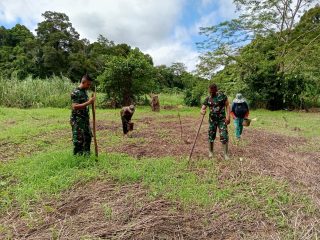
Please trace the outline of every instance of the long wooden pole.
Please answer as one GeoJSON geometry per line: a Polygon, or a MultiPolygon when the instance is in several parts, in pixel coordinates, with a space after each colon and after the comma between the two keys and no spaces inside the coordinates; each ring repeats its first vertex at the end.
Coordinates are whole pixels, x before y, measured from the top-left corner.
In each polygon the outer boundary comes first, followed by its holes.
{"type": "Polygon", "coordinates": [[[201,128],[204,118],[205,115],[203,115],[201,119],[201,120],[197,133],[193,143],[193,145],[189,156],[188,163],[190,162],[193,152],[193,151],[195,147],[196,142],[201,128]]]}
{"type": "Polygon", "coordinates": [[[180,116],[180,113],[178,113],[178,114],[180,125],[181,139],[182,141],[182,124],[180,116]]]}
{"type": "MultiPolygon", "coordinates": [[[[96,111],[96,105],[95,100],[92,105],[92,109],[93,123],[93,136],[94,140],[95,152],[95,156],[98,157],[98,147],[96,135],[96,113],[95,115],[96,111]]],[[[93,94],[92,94],[95,98],[96,96],[96,88],[95,86],[95,90],[93,94]]]]}

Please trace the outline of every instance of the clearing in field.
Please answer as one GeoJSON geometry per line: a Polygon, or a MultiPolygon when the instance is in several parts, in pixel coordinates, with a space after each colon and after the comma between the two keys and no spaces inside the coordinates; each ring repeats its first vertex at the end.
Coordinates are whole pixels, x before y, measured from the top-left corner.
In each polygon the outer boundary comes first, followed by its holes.
{"type": "Polygon", "coordinates": [[[71,154],[71,131],[68,123],[69,111],[62,109],[19,110],[2,108],[0,120],[4,130],[0,140],[0,204],[1,210],[0,239],[273,239],[315,239],[319,236],[320,178],[319,173],[320,169],[319,128],[316,123],[320,113],[254,111],[250,114],[258,119],[250,128],[246,128],[241,143],[235,143],[232,122],[229,129],[230,141],[230,161],[223,160],[221,145],[217,140],[215,146],[215,156],[213,160],[207,158],[207,119],[203,125],[190,165],[187,159],[200,119],[199,110],[185,107],[162,109],[160,113],[152,113],[146,108],[138,108],[134,116],[135,128],[129,138],[123,138],[118,110],[99,110],[97,114],[98,141],[101,155],[97,161],[93,158],[74,158],[71,154]],[[183,133],[180,127],[178,112],[181,116],[183,133]]]}

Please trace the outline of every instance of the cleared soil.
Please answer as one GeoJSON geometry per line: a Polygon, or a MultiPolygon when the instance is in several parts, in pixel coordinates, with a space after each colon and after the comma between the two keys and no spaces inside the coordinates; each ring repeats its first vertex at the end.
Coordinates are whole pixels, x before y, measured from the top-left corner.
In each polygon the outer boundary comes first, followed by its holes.
{"type": "MultiPolygon", "coordinates": [[[[315,193],[320,193],[320,152],[307,150],[308,145],[310,140],[302,137],[291,137],[250,128],[244,128],[242,139],[239,143],[234,140],[232,135],[235,133],[229,131],[230,142],[229,147],[230,157],[234,159],[240,159],[248,164],[251,171],[287,180],[294,185],[301,184],[310,189],[315,193]]],[[[131,134],[127,142],[125,138],[122,144],[107,146],[108,143],[103,143],[104,149],[108,152],[121,152],[138,158],[145,157],[161,157],[165,156],[188,157],[190,153],[196,133],[200,123],[200,119],[188,118],[181,118],[182,124],[182,138],[179,119],[175,116],[169,116],[162,119],[143,118],[135,122],[136,129],[131,134]],[[139,139],[136,141],[131,141],[131,139],[139,139]]],[[[199,159],[208,157],[208,152],[207,133],[208,125],[206,120],[204,120],[192,157],[192,161],[199,159]]],[[[215,161],[224,161],[222,155],[222,145],[219,141],[218,132],[215,144],[215,161]]],[[[118,125],[114,122],[110,124],[100,125],[101,128],[113,131],[117,129],[117,134],[122,134],[118,125]]]]}

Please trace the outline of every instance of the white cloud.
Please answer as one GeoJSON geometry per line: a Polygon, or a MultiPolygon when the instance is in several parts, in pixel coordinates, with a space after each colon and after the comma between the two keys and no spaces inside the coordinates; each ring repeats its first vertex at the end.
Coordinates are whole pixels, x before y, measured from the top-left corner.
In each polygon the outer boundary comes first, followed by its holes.
{"type": "MultiPolygon", "coordinates": [[[[237,17],[239,15],[235,12],[236,10],[234,3],[233,5],[233,0],[220,0],[216,1],[217,6],[214,10],[207,14],[202,16],[197,23],[196,22],[194,26],[198,31],[200,27],[206,27],[215,25],[222,21],[229,20],[230,20],[237,17]]],[[[211,1],[209,0],[202,0],[205,1],[211,1]]]]}
{"type": "Polygon", "coordinates": [[[219,5],[217,10],[201,18],[198,22],[189,28],[182,26],[177,26],[185,6],[188,0],[163,0],[159,1],[153,0],[45,0],[0,0],[0,24],[13,24],[18,21],[32,30],[36,29],[36,24],[43,21],[41,14],[48,10],[66,13],[69,17],[71,22],[82,38],[87,38],[91,41],[95,41],[100,33],[101,34],[117,43],[127,43],[134,47],[138,47],[143,51],[147,52],[153,57],[155,64],[166,64],[170,65],[173,62],[184,62],[190,70],[194,70],[198,54],[194,48],[193,37],[198,34],[198,27],[210,24],[216,24],[216,19],[230,15],[232,0],[202,0],[195,3],[200,5],[203,9],[210,4],[217,4],[218,1],[219,5]]]}
{"type": "Polygon", "coordinates": [[[99,34],[103,34],[108,38],[117,42],[126,42],[132,45],[142,47],[147,47],[152,45],[155,41],[164,40],[172,30],[174,24],[180,13],[183,6],[181,0],[164,0],[160,1],[144,0],[108,0],[104,1],[100,0],[79,0],[75,1],[55,0],[56,1],[44,0],[40,2],[37,0],[22,0],[18,1],[6,0],[2,0],[0,4],[1,9],[0,18],[1,22],[12,22],[19,18],[23,24],[32,29],[36,28],[35,23],[43,20],[40,14],[48,10],[63,12],[69,16],[72,23],[81,36],[87,38],[93,42],[99,34]]]}
{"type": "Polygon", "coordinates": [[[224,20],[229,20],[237,17],[238,15],[238,13],[235,13],[236,9],[236,7],[232,0],[219,0],[218,3],[218,8],[217,12],[220,18],[221,18],[224,20]]]}
{"type": "Polygon", "coordinates": [[[174,42],[171,42],[165,43],[160,46],[146,50],[146,52],[152,56],[156,56],[154,59],[155,66],[156,65],[166,64],[168,66],[175,62],[181,62],[185,64],[189,71],[191,71],[195,70],[195,67],[198,62],[198,52],[196,51],[191,47],[178,41],[174,42]]]}

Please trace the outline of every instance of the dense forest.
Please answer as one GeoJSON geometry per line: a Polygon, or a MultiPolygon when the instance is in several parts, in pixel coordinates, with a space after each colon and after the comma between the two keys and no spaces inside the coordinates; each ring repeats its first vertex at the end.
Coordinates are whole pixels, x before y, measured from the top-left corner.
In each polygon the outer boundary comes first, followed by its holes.
{"type": "Polygon", "coordinates": [[[234,0],[240,12],[240,16],[236,19],[201,29],[201,33],[207,38],[198,46],[203,52],[199,66],[199,72],[219,83],[219,85],[229,93],[243,92],[250,101],[252,106],[261,107],[274,110],[286,108],[302,108],[307,109],[311,106],[319,106],[320,86],[320,6],[309,7],[317,1],[303,0],[296,1],[296,5],[291,1],[276,1],[264,0],[260,1],[234,0]]]}
{"type": "Polygon", "coordinates": [[[265,0],[259,5],[254,5],[256,1],[235,1],[239,9],[246,8],[245,12],[236,19],[213,26],[202,28],[201,33],[207,38],[199,44],[199,49],[202,53],[197,72],[189,73],[183,63],[174,63],[170,66],[154,66],[152,57],[124,43],[117,44],[101,34],[94,43],[81,38],[66,14],[48,11],[43,14],[44,20],[38,24],[34,34],[25,26],[18,24],[10,29],[0,26],[0,65],[1,79],[7,82],[13,79],[20,81],[30,78],[48,79],[53,76],[60,76],[67,81],[78,82],[84,73],[89,73],[97,82],[99,91],[106,93],[106,100],[115,107],[139,101],[145,94],[165,92],[184,92],[186,105],[196,106],[200,104],[201,95],[205,94],[208,82],[216,82],[222,90],[231,96],[238,92],[242,92],[249,101],[252,107],[261,107],[270,109],[297,108],[308,108],[314,106],[319,106],[320,86],[320,9],[318,5],[302,12],[299,5],[294,10],[278,1],[265,0]],[[298,18],[298,12],[304,13],[298,18]],[[296,15],[289,15],[290,11],[296,15]],[[256,14],[247,14],[251,12],[256,14]]]}

